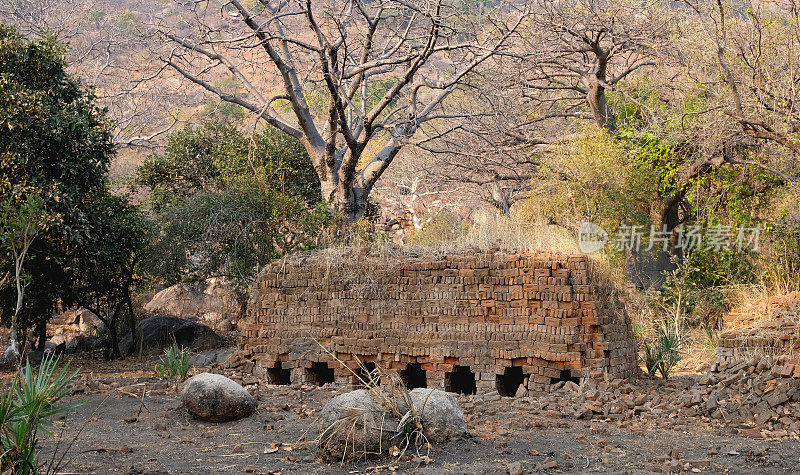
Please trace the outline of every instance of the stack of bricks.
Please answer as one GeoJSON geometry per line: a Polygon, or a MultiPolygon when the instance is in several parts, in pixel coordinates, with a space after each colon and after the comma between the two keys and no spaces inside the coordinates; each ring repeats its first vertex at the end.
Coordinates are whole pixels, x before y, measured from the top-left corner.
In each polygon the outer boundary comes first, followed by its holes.
{"type": "Polygon", "coordinates": [[[723,319],[723,328],[715,353],[715,362],[733,363],[748,359],[754,356],[800,356],[800,292],[791,292],[784,295],[775,295],[762,298],[729,312],[723,319]]]}
{"type": "Polygon", "coordinates": [[[559,381],[601,377],[623,378],[633,376],[637,370],[635,342],[619,301],[592,283],[586,256],[539,253],[504,253],[497,251],[465,251],[444,255],[395,256],[389,259],[358,248],[332,262],[329,254],[302,253],[273,263],[263,270],[252,293],[247,317],[238,323],[243,336],[239,353],[251,363],[247,365],[256,377],[275,380],[281,374],[293,383],[328,382],[345,385],[357,383],[351,369],[357,372],[360,364],[375,365],[407,375],[409,370],[424,371],[424,385],[459,392],[489,392],[506,378],[518,378],[517,384],[531,391],[547,391],[559,381]]]}

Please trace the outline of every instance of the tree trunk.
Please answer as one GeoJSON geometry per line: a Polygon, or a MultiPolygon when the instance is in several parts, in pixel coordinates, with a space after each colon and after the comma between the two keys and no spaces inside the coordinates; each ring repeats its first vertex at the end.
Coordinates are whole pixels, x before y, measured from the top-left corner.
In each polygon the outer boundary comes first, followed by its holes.
{"type": "Polygon", "coordinates": [[[363,217],[367,206],[367,192],[362,188],[352,185],[348,187],[344,185],[329,181],[321,183],[322,195],[323,199],[329,202],[331,214],[335,216],[342,216],[349,224],[357,221],[363,217]]]}
{"type": "Polygon", "coordinates": [[[596,124],[612,133],[616,133],[616,123],[614,114],[613,114],[607,101],[605,89],[600,83],[599,79],[592,78],[589,85],[589,91],[587,95],[587,100],[593,117],[596,124]]]}
{"type": "Polygon", "coordinates": [[[138,347],[138,337],[136,329],[135,313],[134,312],[132,301],[130,297],[130,291],[128,290],[126,294],[126,299],[128,311],[129,321],[129,325],[131,328],[131,333],[133,345],[133,349],[134,348],[138,347]]]}
{"type": "Polygon", "coordinates": [[[37,342],[36,351],[44,351],[45,345],[47,338],[46,329],[47,319],[42,317],[36,327],[37,342]]]}
{"type": "Polygon", "coordinates": [[[489,185],[489,189],[492,203],[498,208],[504,217],[510,217],[510,213],[511,201],[510,203],[511,190],[505,191],[502,188],[500,184],[495,182],[489,185]]]}
{"type": "Polygon", "coordinates": [[[22,266],[27,248],[27,246],[21,253],[14,249],[15,265],[15,279],[17,294],[17,299],[14,313],[12,317],[10,336],[10,345],[5,354],[5,359],[13,358],[18,361],[20,355],[19,346],[19,325],[18,321],[20,312],[21,312],[24,299],[25,284],[22,280],[22,266]]]}

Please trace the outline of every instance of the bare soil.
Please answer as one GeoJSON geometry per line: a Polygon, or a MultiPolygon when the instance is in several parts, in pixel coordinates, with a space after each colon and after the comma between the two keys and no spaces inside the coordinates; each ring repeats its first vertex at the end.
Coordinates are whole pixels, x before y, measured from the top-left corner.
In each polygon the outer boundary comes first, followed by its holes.
{"type": "Polygon", "coordinates": [[[58,417],[52,428],[53,437],[42,433],[40,462],[65,453],[61,473],[323,473],[447,473],[504,474],[517,462],[526,472],[544,471],[567,473],[643,473],[673,470],[716,473],[792,473],[800,468],[800,445],[796,439],[748,439],[714,421],[700,418],[677,424],[673,421],[647,420],[627,422],[565,419],[554,413],[533,410],[529,402],[512,398],[459,396],[469,421],[470,437],[431,448],[429,458],[406,452],[403,456],[346,465],[315,462],[314,421],[323,404],[338,392],[325,388],[260,385],[257,389],[258,414],[231,423],[207,423],[195,419],[181,408],[176,385],[151,377],[155,360],[135,359],[113,362],[77,359],[74,363],[82,368],[66,404],[81,404],[58,417]]]}

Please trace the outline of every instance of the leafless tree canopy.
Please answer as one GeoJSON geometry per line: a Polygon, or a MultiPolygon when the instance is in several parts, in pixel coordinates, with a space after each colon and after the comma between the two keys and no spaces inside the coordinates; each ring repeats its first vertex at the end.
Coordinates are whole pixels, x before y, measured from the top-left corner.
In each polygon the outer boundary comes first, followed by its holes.
{"type": "Polygon", "coordinates": [[[300,140],[308,150],[318,174],[324,198],[353,220],[361,216],[370,191],[403,146],[423,139],[427,124],[460,119],[448,111],[447,98],[467,82],[472,72],[487,59],[504,50],[525,16],[517,13],[508,23],[489,14],[481,24],[468,21],[457,8],[443,0],[366,2],[362,0],[276,1],[261,0],[247,4],[237,0],[230,0],[218,15],[209,14],[207,1],[188,2],[185,6],[192,16],[185,29],[161,28],[172,47],[162,55],[163,62],[186,78],[227,101],[246,108],[271,125],[300,140]],[[214,78],[222,74],[236,79],[234,88],[215,87],[214,78]],[[274,74],[282,87],[271,91],[266,86],[274,74]]]}
{"type": "Polygon", "coordinates": [[[482,70],[482,86],[463,106],[472,112],[457,133],[426,149],[439,155],[430,168],[433,173],[448,176],[453,180],[478,186],[489,201],[507,215],[514,203],[527,197],[531,181],[541,169],[540,154],[564,137],[574,133],[581,122],[593,123],[613,134],[616,130],[616,115],[606,96],[607,91],[621,91],[621,83],[634,73],[646,71],[656,65],[658,56],[669,48],[669,18],[659,1],[536,0],[530,16],[514,38],[514,48],[487,61],[482,70]]]}
{"type": "Polygon", "coordinates": [[[800,153],[800,95],[797,88],[800,83],[800,22],[798,18],[800,3],[792,0],[789,11],[777,11],[764,8],[737,9],[721,1],[703,2],[695,0],[683,0],[683,5],[694,14],[683,17],[679,25],[679,36],[682,48],[679,60],[691,81],[706,87],[709,93],[708,106],[698,112],[705,124],[706,144],[719,149],[719,154],[732,158],[725,144],[738,143],[764,144],[778,146],[798,157],[800,153]]]}
{"type": "Polygon", "coordinates": [[[149,39],[141,33],[136,14],[128,10],[112,11],[108,2],[95,2],[87,0],[0,0],[0,21],[13,25],[30,38],[52,37],[69,45],[66,55],[69,71],[94,87],[94,91],[105,106],[109,108],[110,116],[115,122],[114,140],[119,147],[153,147],[155,140],[167,133],[177,121],[177,110],[189,102],[184,92],[170,88],[168,83],[147,81],[152,75],[152,69],[146,63],[144,52],[149,49],[149,39]]]}

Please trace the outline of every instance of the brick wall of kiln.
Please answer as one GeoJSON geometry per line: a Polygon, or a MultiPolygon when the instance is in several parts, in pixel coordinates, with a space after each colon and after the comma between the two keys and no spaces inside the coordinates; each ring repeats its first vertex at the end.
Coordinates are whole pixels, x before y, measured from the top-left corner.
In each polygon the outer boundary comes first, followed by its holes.
{"type": "Polygon", "coordinates": [[[720,333],[715,352],[715,362],[734,363],[749,359],[754,356],[797,357],[800,353],[800,325],[797,320],[800,315],[800,292],[790,292],[786,294],[772,295],[758,299],[743,306],[732,310],[723,317],[723,331],[720,333]]]}
{"type": "Polygon", "coordinates": [[[321,368],[339,384],[355,384],[353,374],[320,347],[320,343],[354,370],[358,360],[403,372],[411,364],[424,371],[428,386],[456,390],[465,373],[474,375],[477,393],[494,389],[499,378],[523,375],[523,385],[533,391],[544,391],[560,380],[599,376],[630,377],[636,370],[636,346],[619,301],[598,289],[590,280],[587,257],[552,254],[477,252],[432,256],[384,258],[359,249],[332,262],[330,258],[310,252],[273,263],[262,272],[251,297],[247,319],[239,322],[242,335],[239,366],[258,377],[274,379],[281,373],[293,383],[319,381],[321,368]]]}

